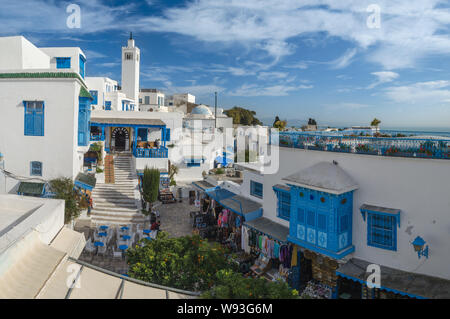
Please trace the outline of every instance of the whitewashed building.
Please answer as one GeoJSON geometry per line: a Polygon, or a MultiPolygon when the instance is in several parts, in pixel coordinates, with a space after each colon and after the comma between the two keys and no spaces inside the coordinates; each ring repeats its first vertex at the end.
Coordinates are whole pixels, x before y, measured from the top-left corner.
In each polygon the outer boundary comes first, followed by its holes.
{"type": "Polygon", "coordinates": [[[329,289],[331,298],[450,298],[449,248],[450,202],[446,192],[450,187],[450,141],[417,140],[413,142],[409,139],[370,141],[373,148],[380,147],[377,153],[360,148],[344,148],[344,144],[366,145],[370,139],[346,137],[328,138],[302,133],[280,133],[280,141],[273,140],[273,152],[280,155],[269,164],[277,166],[276,172],[264,173],[268,168],[255,163],[239,163],[244,168],[243,183],[237,193],[263,206],[263,214],[260,218],[244,224],[268,236],[283,235],[282,239],[298,247],[299,268],[298,283],[303,288],[306,280],[315,279],[329,289]],[[381,281],[371,281],[368,274],[374,270],[379,271],[381,281]],[[419,153],[427,144],[432,151],[428,153],[419,153]],[[394,148],[405,151],[396,155],[388,150],[394,148]],[[417,148],[416,153],[409,152],[414,144],[417,148]],[[368,282],[380,285],[371,289],[368,282]],[[323,142],[321,149],[314,140],[323,142]]]}

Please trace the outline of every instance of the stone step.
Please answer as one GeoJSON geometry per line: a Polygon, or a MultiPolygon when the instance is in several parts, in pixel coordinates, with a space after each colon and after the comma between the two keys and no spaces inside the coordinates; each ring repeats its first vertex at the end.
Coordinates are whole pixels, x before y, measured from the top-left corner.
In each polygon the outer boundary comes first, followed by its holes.
{"type": "Polygon", "coordinates": [[[91,213],[95,211],[96,212],[98,212],[109,213],[113,215],[114,213],[133,214],[139,213],[137,207],[132,208],[114,207],[103,207],[96,204],[95,208],[91,211],[91,213]]]}
{"type": "Polygon", "coordinates": [[[141,224],[145,222],[145,219],[136,218],[124,217],[115,217],[105,216],[107,217],[99,216],[92,216],[91,219],[91,223],[100,224],[107,224],[118,225],[122,226],[130,224],[141,224]]]}
{"type": "Polygon", "coordinates": [[[121,209],[137,210],[137,207],[135,202],[127,203],[107,203],[97,202],[95,207],[97,210],[108,211],[116,209],[118,209],[123,210],[121,209]]]}
{"type": "Polygon", "coordinates": [[[107,203],[116,204],[129,204],[133,203],[134,206],[136,202],[136,200],[135,199],[127,198],[107,198],[95,197],[95,203],[98,204],[103,204],[107,203]]]}

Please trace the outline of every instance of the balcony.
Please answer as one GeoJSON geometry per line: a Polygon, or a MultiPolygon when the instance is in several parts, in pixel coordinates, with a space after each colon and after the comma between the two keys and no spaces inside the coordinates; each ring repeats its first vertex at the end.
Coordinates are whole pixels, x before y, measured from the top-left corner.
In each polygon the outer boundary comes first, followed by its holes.
{"type": "Polygon", "coordinates": [[[152,148],[143,148],[137,147],[134,152],[134,156],[137,158],[168,158],[168,150],[166,147],[152,148]]]}
{"type": "Polygon", "coordinates": [[[101,134],[95,134],[91,133],[90,136],[90,141],[103,141],[105,140],[105,136],[101,134]]]}
{"type": "Polygon", "coordinates": [[[406,138],[386,138],[328,135],[315,134],[300,132],[280,132],[278,142],[276,139],[276,134],[271,135],[271,144],[285,147],[333,152],[352,153],[379,156],[407,157],[420,158],[450,159],[450,140],[446,139],[428,139],[406,138]]]}

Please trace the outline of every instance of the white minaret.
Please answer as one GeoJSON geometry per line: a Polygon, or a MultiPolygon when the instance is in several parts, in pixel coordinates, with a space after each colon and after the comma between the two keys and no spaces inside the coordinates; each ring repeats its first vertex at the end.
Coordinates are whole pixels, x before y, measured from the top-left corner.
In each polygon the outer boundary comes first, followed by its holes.
{"type": "Polygon", "coordinates": [[[126,94],[127,97],[134,100],[135,104],[135,109],[138,110],[139,108],[139,98],[140,76],[140,48],[135,47],[135,43],[132,37],[132,33],[130,33],[130,38],[128,41],[127,47],[122,47],[122,92],[126,94]]]}

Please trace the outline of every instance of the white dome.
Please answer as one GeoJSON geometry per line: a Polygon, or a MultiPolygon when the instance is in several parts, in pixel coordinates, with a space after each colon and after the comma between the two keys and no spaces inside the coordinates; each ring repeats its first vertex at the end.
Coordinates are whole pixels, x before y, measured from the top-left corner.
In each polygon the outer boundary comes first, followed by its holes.
{"type": "Polygon", "coordinates": [[[191,114],[199,115],[203,115],[212,116],[213,114],[209,107],[208,107],[205,105],[200,105],[196,107],[191,111],[191,114]]]}

